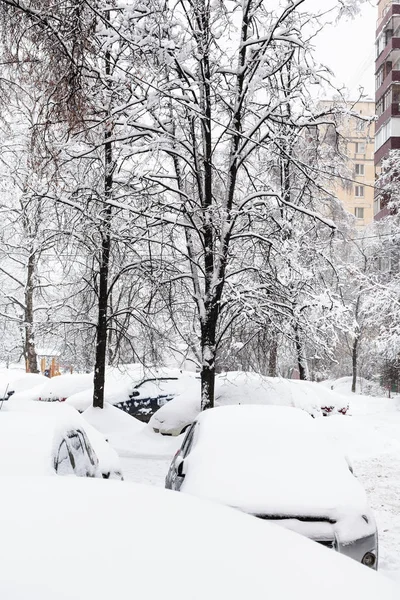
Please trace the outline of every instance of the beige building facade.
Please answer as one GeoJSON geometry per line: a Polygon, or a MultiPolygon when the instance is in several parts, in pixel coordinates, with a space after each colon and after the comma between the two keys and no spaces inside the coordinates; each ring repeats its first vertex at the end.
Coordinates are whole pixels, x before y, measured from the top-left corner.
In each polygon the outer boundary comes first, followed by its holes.
{"type": "Polygon", "coordinates": [[[357,228],[362,228],[372,222],[374,217],[374,187],[375,181],[374,144],[375,122],[367,120],[375,117],[375,101],[361,101],[349,106],[355,115],[360,115],[360,118],[349,116],[343,117],[338,129],[342,137],[342,146],[344,154],[348,157],[348,179],[338,180],[335,186],[335,193],[347,211],[355,217],[355,224],[357,228]]]}

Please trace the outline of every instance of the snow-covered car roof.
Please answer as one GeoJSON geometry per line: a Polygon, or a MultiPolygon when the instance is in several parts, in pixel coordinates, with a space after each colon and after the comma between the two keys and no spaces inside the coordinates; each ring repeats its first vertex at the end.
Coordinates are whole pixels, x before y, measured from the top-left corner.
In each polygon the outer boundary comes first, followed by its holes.
{"type": "Polygon", "coordinates": [[[273,518],[289,518],[300,517],[335,523],[342,543],[360,533],[360,537],[375,533],[374,517],[368,518],[368,527],[363,516],[371,515],[364,489],[350,471],[346,461],[322,436],[316,428],[316,421],[303,411],[288,407],[266,406],[231,406],[212,409],[201,413],[196,420],[196,432],[192,449],[186,459],[186,475],[180,491],[218,501],[253,514],[273,518]]]}
{"type": "Polygon", "coordinates": [[[77,429],[73,423],[64,419],[60,419],[50,416],[0,411],[0,475],[55,475],[54,460],[60,444],[67,432],[77,429]]]}
{"type": "Polygon", "coordinates": [[[34,481],[29,478],[12,478],[2,491],[0,525],[2,540],[0,547],[0,597],[5,600],[129,600],[136,597],[142,600],[220,600],[224,598],[231,600],[292,600],[296,598],[311,600],[355,600],[397,600],[399,593],[398,585],[375,572],[296,534],[234,510],[182,494],[137,484],[73,478],[40,478],[34,481]]]}
{"type": "Polygon", "coordinates": [[[65,374],[47,379],[46,383],[40,391],[40,398],[45,401],[64,400],[69,396],[73,394],[89,388],[93,382],[93,374],[80,374],[65,374]]]}
{"type": "Polygon", "coordinates": [[[2,397],[6,394],[23,392],[37,386],[44,385],[48,380],[47,378],[40,374],[18,372],[17,370],[18,375],[14,372],[12,372],[8,375],[3,372],[0,376],[0,397],[2,397]]]}

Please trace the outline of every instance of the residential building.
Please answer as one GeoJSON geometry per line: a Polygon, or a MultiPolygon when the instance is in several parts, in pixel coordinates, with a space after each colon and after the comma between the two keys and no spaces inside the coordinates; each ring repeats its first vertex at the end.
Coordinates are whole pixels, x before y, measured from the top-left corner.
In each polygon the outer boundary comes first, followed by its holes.
{"type": "MultiPolygon", "coordinates": [[[[375,162],[377,175],[381,175],[381,168],[382,160],[386,158],[391,150],[400,150],[400,1],[388,0],[378,0],[378,17],[376,35],[376,60],[375,64],[376,82],[376,110],[378,119],[376,123],[375,148],[375,162]]],[[[376,194],[374,205],[374,219],[378,220],[387,215],[388,211],[386,205],[389,196],[382,194],[376,194]]],[[[386,179],[388,174],[383,174],[386,179]]]]}
{"type": "MultiPolygon", "coordinates": [[[[331,189],[347,211],[355,217],[355,224],[357,228],[362,228],[373,221],[375,172],[374,159],[375,104],[372,98],[368,100],[348,103],[349,115],[339,115],[336,127],[341,139],[339,146],[343,155],[347,157],[347,176],[333,180],[331,189]]],[[[331,106],[335,103],[326,101],[322,105],[331,106]]]]}

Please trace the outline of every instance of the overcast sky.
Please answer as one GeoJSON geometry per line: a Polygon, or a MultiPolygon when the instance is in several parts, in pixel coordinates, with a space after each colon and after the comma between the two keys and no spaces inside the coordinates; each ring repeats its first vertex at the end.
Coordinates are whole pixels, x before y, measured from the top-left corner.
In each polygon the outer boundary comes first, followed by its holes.
{"type": "MultiPolygon", "coordinates": [[[[374,70],[375,49],[374,49],[377,12],[377,1],[371,4],[365,3],[359,15],[353,19],[341,22],[337,25],[327,27],[320,35],[316,46],[318,59],[332,69],[335,73],[337,84],[344,84],[349,90],[349,99],[355,99],[358,95],[359,86],[364,87],[364,93],[373,99],[375,93],[374,70]]],[[[319,0],[320,3],[326,0],[319,0]]]]}

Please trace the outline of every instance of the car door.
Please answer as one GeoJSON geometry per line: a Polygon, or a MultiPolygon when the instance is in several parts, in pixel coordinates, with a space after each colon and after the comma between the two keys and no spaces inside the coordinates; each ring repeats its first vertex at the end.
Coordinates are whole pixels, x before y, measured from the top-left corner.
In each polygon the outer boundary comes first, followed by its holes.
{"type": "Polygon", "coordinates": [[[197,426],[198,426],[196,420],[189,428],[183,441],[181,447],[175,455],[172,461],[166,478],[165,487],[174,490],[179,491],[184,480],[184,475],[179,475],[178,470],[179,470],[179,466],[188,455],[193,445],[197,426]]]}

